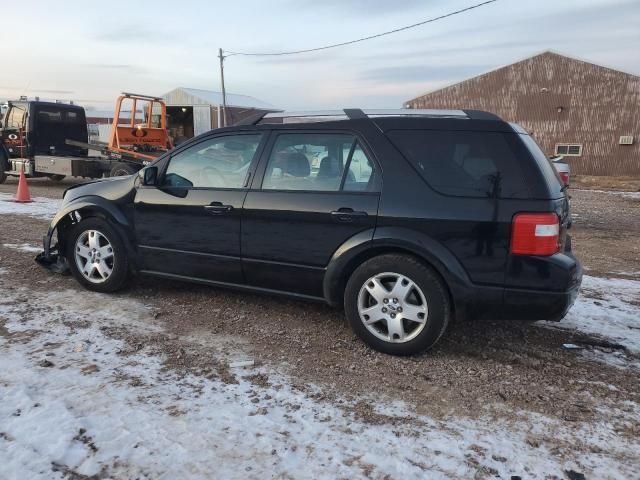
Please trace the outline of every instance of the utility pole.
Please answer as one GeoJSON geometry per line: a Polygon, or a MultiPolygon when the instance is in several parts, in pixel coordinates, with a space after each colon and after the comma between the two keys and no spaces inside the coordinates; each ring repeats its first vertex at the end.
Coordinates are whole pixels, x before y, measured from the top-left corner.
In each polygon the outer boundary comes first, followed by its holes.
{"type": "Polygon", "coordinates": [[[220,73],[221,82],[222,98],[223,107],[222,124],[223,128],[227,124],[226,95],[224,77],[224,60],[223,49],[219,48],[220,73]]]}

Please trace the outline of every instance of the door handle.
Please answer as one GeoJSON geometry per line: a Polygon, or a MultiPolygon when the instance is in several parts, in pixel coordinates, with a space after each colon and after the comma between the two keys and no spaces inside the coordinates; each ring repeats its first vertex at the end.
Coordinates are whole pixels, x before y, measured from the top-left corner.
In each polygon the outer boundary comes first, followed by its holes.
{"type": "Polygon", "coordinates": [[[229,205],[223,204],[220,202],[211,202],[211,204],[204,206],[204,209],[210,213],[215,214],[219,214],[229,212],[233,210],[233,206],[229,205]]]}
{"type": "Polygon", "coordinates": [[[337,220],[343,222],[350,222],[357,218],[367,217],[368,216],[367,212],[361,211],[355,211],[351,208],[344,207],[331,212],[331,216],[337,220]]]}

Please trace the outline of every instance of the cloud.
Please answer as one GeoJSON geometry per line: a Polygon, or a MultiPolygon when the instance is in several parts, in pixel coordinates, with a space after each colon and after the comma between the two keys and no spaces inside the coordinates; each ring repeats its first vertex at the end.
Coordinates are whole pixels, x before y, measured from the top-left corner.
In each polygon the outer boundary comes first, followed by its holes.
{"type": "Polygon", "coordinates": [[[131,74],[137,74],[142,73],[146,70],[135,65],[127,64],[99,64],[87,64],[81,65],[87,68],[99,69],[125,72],[131,74]]]}
{"type": "Polygon", "coordinates": [[[330,54],[324,53],[306,53],[304,54],[297,54],[278,56],[270,56],[258,57],[258,63],[262,63],[274,65],[297,65],[332,61],[336,57],[330,54]]]}
{"type": "Polygon", "coordinates": [[[68,90],[46,89],[42,89],[34,87],[29,87],[25,89],[25,86],[20,87],[14,86],[0,86],[0,89],[10,91],[17,91],[26,92],[30,94],[57,94],[70,95],[75,93],[75,91],[68,90]]]}
{"type": "MultiPolygon", "coordinates": [[[[351,0],[347,1],[343,0],[291,0],[289,3],[297,8],[307,8],[316,11],[320,9],[335,11],[340,14],[348,13],[353,15],[368,16],[391,14],[396,14],[403,11],[408,11],[422,9],[428,4],[423,0],[351,0]]],[[[429,2],[430,7],[437,3],[446,3],[443,1],[437,0],[429,2]]]]}
{"type": "Polygon", "coordinates": [[[492,68],[486,65],[473,65],[443,65],[439,66],[427,65],[417,65],[391,66],[365,70],[359,76],[360,80],[365,80],[371,82],[411,82],[420,81],[427,82],[459,79],[475,75],[492,68]]]}
{"type": "MultiPolygon", "coordinates": [[[[151,43],[155,45],[175,42],[176,34],[164,28],[151,29],[140,25],[129,24],[113,28],[100,32],[96,32],[92,34],[94,39],[101,42],[122,43],[141,44],[147,44],[151,43]]],[[[184,34],[180,34],[181,41],[184,41],[184,34]]]]}

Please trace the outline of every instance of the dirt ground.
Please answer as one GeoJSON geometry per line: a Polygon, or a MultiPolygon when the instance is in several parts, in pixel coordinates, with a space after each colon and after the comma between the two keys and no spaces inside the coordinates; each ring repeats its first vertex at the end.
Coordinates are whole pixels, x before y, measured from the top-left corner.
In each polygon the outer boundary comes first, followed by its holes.
{"type": "Polygon", "coordinates": [[[571,175],[571,186],[575,189],[584,189],[607,190],[615,191],[640,192],[640,177],[622,176],[598,176],[576,175],[571,175]]]}
{"type": "MultiPolygon", "coordinates": [[[[150,346],[165,354],[167,367],[207,375],[207,346],[196,341],[199,331],[244,338],[257,363],[269,365],[293,376],[296,387],[316,397],[327,398],[383,397],[403,399],[418,411],[436,418],[452,414],[469,416],[486,415],[507,418],[519,410],[537,412],[569,422],[598,419],[598,405],[625,405],[625,401],[640,402],[640,386],[636,372],[589,361],[564,348],[562,344],[586,342],[605,352],[615,348],[583,335],[519,322],[464,322],[453,325],[438,346],[427,354],[410,358],[398,358],[380,354],[369,349],[351,333],[341,312],[323,305],[230,291],[157,279],[138,278],[120,296],[137,298],[152,306],[158,320],[164,322],[171,335],[131,336],[127,331],[112,331],[112,335],[125,339],[133,351],[141,345],[150,346]],[[311,389],[312,384],[321,387],[321,393],[311,389]]],[[[640,223],[637,218],[640,200],[612,194],[575,190],[571,192],[574,223],[572,230],[574,251],[582,259],[589,274],[636,278],[640,277],[640,223]]],[[[43,272],[25,253],[2,247],[2,243],[38,245],[47,226],[47,221],[17,216],[3,216],[0,221],[0,265],[10,270],[15,283],[45,290],[50,283],[63,288],[79,289],[73,279],[43,272]]],[[[32,195],[59,198],[68,181],[61,184],[43,180],[30,182],[32,195]]],[[[355,414],[373,423],[386,421],[367,403],[357,403],[355,414]]],[[[618,427],[621,435],[638,436],[639,428],[621,422],[618,427]]],[[[15,182],[11,180],[0,188],[1,192],[14,192],[15,182]]]]}

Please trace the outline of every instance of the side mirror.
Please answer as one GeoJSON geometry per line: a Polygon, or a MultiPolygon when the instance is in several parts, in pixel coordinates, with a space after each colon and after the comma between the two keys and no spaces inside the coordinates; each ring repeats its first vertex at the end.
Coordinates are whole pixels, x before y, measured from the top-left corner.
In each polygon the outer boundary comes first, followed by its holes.
{"type": "Polygon", "coordinates": [[[158,179],[158,168],[155,166],[148,166],[143,171],[143,185],[148,186],[156,186],[158,179]]]}

